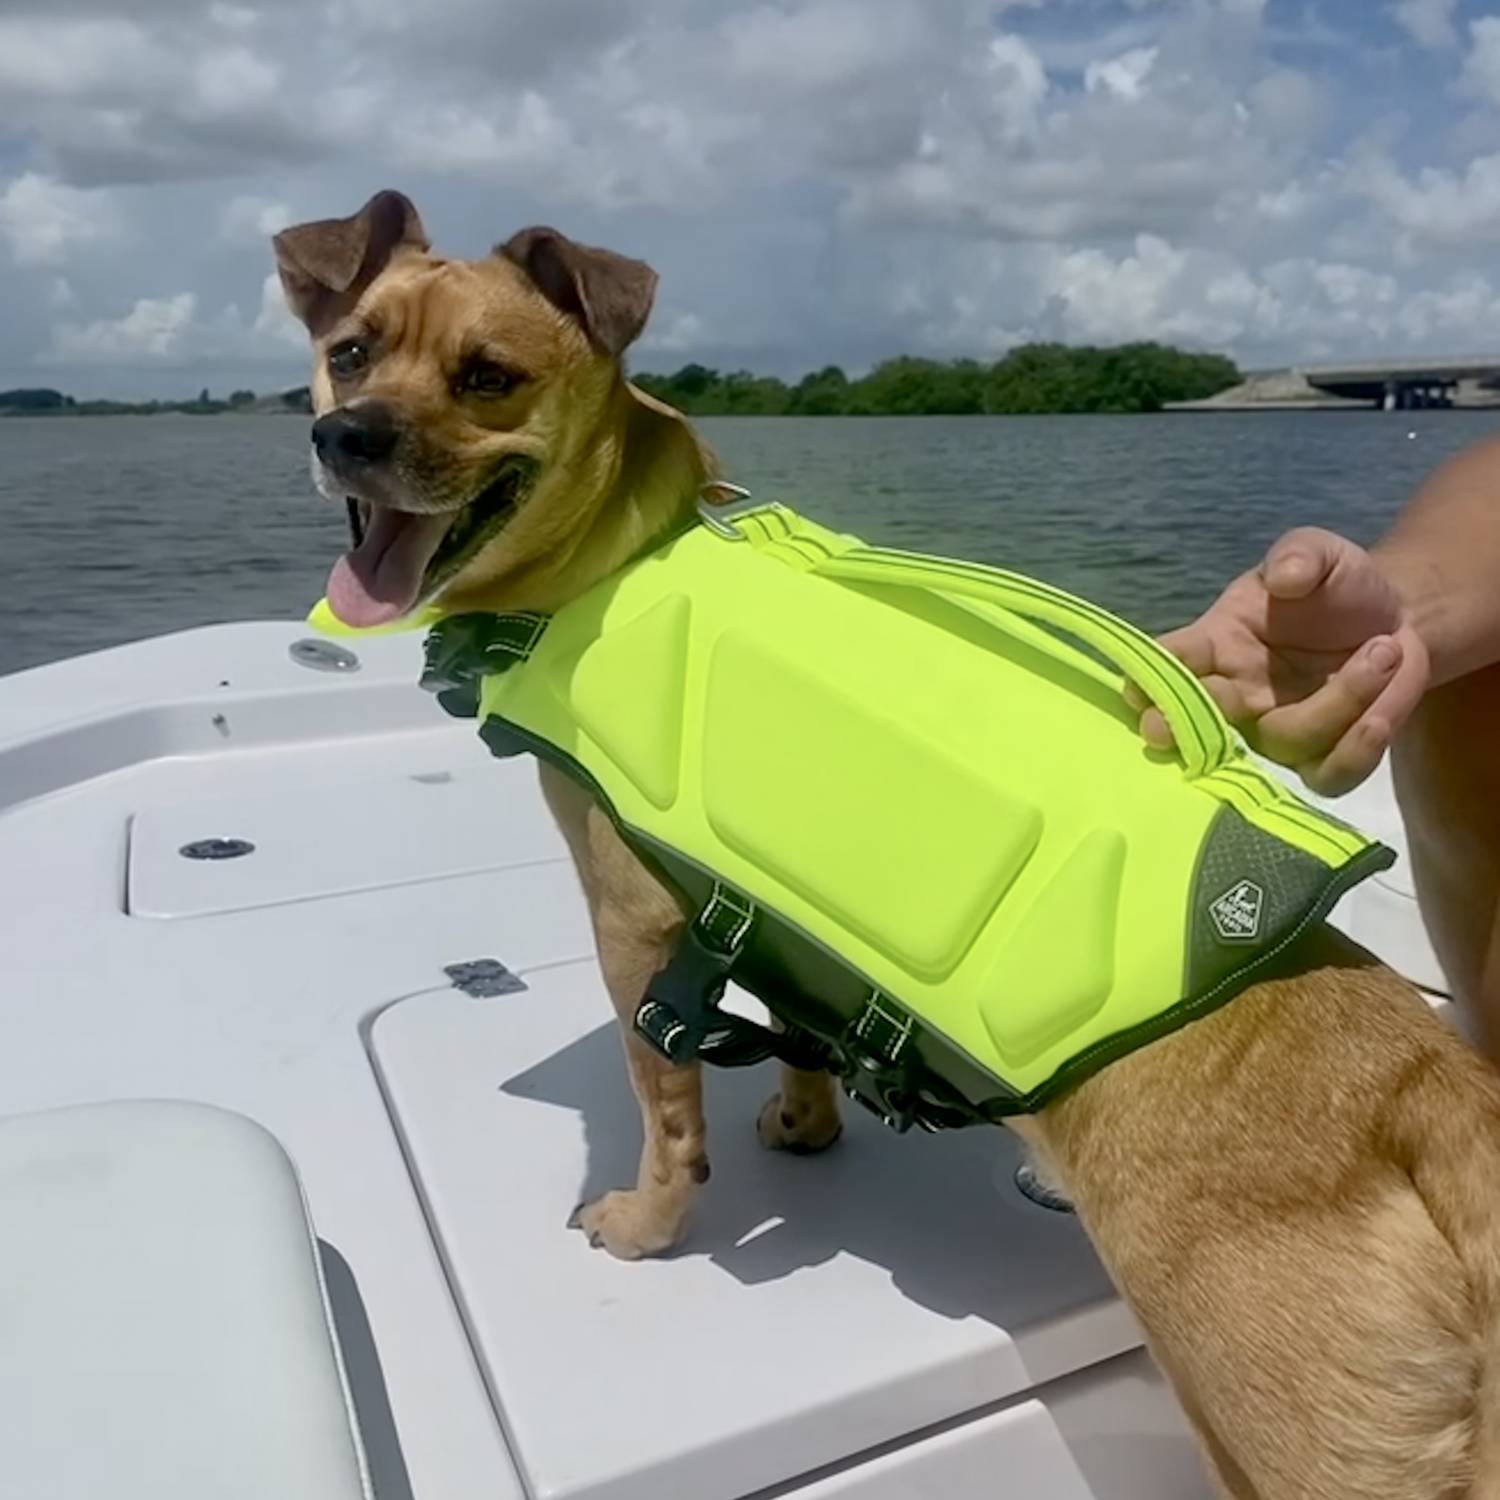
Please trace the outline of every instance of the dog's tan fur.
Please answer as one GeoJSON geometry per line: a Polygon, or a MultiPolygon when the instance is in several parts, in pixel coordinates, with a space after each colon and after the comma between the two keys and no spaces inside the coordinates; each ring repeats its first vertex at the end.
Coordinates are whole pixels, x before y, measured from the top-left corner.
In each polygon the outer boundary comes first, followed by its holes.
{"type": "MultiPolygon", "coordinates": [[[[1241,1500],[1489,1500],[1500,1486],[1500,1082],[1405,983],[1330,931],[1319,931],[1285,958],[1282,971],[1215,1014],[1121,1060],[1017,1128],[1068,1193],[1193,1422],[1224,1492],[1241,1500]]],[[[383,195],[354,218],[289,230],[277,240],[283,278],[321,353],[352,329],[378,329],[382,350],[357,390],[335,388],[320,357],[314,388],[319,411],[377,396],[400,411],[415,457],[404,477],[403,509],[447,509],[475,495],[505,454],[523,452],[540,461],[540,478],[520,514],[444,595],[455,608],[554,607],[584,591],[687,515],[713,465],[680,417],[627,385],[617,358],[649,310],[653,280],[640,265],[533,231],[491,258],[470,264],[432,257],[415,214],[399,195],[383,195]],[[478,340],[527,378],[511,395],[479,403],[455,394],[449,376],[460,349],[478,340]]],[[[544,770],[544,790],[574,856],[592,914],[604,976],[622,1023],[646,1135],[637,1184],[580,1208],[579,1222],[595,1241],[622,1258],[657,1253],[676,1243],[709,1170],[698,1068],[671,1068],[635,1038],[628,1024],[647,983],[671,952],[684,915],[578,787],[544,770]]],[[[840,1131],[836,1095],[827,1076],[789,1073],[758,1123],[767,1146],[810,1151],[830,1145],[840,1131]]]]}

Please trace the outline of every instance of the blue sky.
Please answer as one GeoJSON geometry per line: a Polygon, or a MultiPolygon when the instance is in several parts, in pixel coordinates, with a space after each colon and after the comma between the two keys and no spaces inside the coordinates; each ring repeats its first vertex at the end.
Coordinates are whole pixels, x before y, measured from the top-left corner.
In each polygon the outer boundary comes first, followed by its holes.
{"type": "Polygon", "coordinates": [[[689,360],[790,373],[835,360],[856,369],[893,352],[994,357],[1021,339],[1107,341],[1151,337],[1232,352],[1250,367],[1335,355],[1500,352],[1500,5],[1466,0],[427,0],[5,1],[0,30],[0,385],[48,382],[79,393],[172,393],[299,382],[306,354],[278,302],[266,235],[287,222],[351,211],[379,186],[406,190],[444,251],[478,254],[526,223],[542,222],[649,259],[663,275],[657,313],[635,360],[657,369],[689,360]]]}

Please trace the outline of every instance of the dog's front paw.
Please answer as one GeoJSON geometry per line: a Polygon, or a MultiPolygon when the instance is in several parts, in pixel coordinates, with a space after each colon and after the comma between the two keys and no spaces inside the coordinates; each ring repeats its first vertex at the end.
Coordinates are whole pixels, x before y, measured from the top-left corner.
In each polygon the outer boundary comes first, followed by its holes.
{"type": "Polygon", "coordinates": [[[672,1248],[680,1238],[685,1215],[665,1210],[661,1203],[636,1190],[610,1192],[593,1202],[578,1206],[569,1220],[570,1227],[579,1228],[587,1235],[592,1246],[605,1248],[611,1255],[623,1260],[635,1260],[662,1253],[672,1248]]]}
{"type": "Polygon", "coordinates": [[[842,1129],[836,1095],[829,1089],[803,1099],[790,1099],[783,1092],[773,1095],[762,1110],[757,1123],[757,1134],[763,1147],[799,1155],[817,1154],[828,1149],[841,1137],[842,1129]]]}

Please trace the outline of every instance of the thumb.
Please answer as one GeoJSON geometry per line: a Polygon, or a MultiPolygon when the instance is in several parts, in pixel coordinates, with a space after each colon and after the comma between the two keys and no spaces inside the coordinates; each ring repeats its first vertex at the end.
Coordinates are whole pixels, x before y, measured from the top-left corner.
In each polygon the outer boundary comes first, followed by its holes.
{"type": "Polygon", "coordinates": [[[1331,532],[1313,528],[1301,528],[1285,534],[1270,549],[1260,571],[1267,593],[1273,598],[1288,601],[1306,598],[1327,581],[1342,554],[1350,545],[1341,537],[1331,532]]]}

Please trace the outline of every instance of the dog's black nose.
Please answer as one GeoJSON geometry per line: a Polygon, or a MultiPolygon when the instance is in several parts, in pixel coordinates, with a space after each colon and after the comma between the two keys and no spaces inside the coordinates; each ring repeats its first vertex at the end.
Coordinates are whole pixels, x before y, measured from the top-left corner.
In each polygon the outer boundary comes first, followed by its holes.
{"type": "Polygon", "coordinates": [[[312,426],[312,441],[319,458],[325,462],[359,465],[377,463],[389,457],[396,445],[398,430],[394,417],[389,408],[377,402],[364,402],[356,406],[340,408],[321,416],[312,426]]]}

